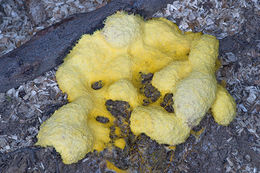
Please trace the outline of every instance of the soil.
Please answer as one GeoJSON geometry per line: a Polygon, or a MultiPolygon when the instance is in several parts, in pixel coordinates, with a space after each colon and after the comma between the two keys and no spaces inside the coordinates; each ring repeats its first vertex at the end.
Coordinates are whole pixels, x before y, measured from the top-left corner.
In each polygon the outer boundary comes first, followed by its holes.
{"type": "MultiPolygon", "coordinates": [[[[109,100],[106,105],[108,109],[116,118],[116,125],[124,132],[127,145],[124,150],[114,147],[106,149],[100,153],[94,152],[87,154],[85,158],[74,164],[68,165],[63,164],[59,154],[52,148],[43,148],[34,146],[39,128],[41,123],[53,114],[53,112],[66,103],[66,99],[57,99],[67,97],[55,94],[48,96],[49,102],[43,108],[39,108],[42,113],[14,112],[14,105],[26,106],[26,104],[21,104],[18,98],[24,102],[27,102],[26,95],[27,91],[19,90],[17,98],[8,96],[8,94],[0,94],[0,146],[1,150],[0,155],[0,172],[10,173],[17,172],[45,172],[49,173],[70,172],[84,172],[88,173],[95,172],[114,172],[106,167],[106,160],[110,161],[119,168],[131,172],[206,172],[214,173],[225,172],[251,172],[255,173],[260,172],[260,145],[259,138],[260,130],[259,123],[260,105],[259,101],[260,71],[260,29],[259,31],[260,17],[255,12],[250,9],[244,9],[244,15],[246,19],[240,32],[234,35],[230,35],[220,40],[220,50],[219,55],[222,65],[217,75],[219,81],[226,80],[226,87],[235,98],[238,106],[238,111],[237,118],[227,127],[218,125],[208,113],[198,126],[194,128],[192,134],[185,143],[178,145],[175,150],[170,146],[160,145],[144,134],[138,136],[134,136],[127,125],[125,126],[124,122],[128,122],[131,111],[130,105],[126,102],[109,100]],[[250,87],[258,87],[257,93],[252,102],[251,92],[250,87]]],[[[143,75],[144,93],[148,99],[143,101],[145,106],[151,102],[155,101],[160,97],[164,97],[164,101],[162,105],[167,111],[171,111],[172,102],[170,93],[166,96],[161,96],[150,83],[153,74],[143,75]]],[[[99,121],[106,124],[107,119],[100,114],[99,121]]],[[[98,81],[92,88],[99,89],[103,85],[98,81]]],[[[111,139],[119,138],[113,134],[113,130],[111,130],[111,139]]],[[[52,86],[49,93],[55,92],[52,86]]],[[[37,98],[43,100],[46,98],[37,98]]]]}

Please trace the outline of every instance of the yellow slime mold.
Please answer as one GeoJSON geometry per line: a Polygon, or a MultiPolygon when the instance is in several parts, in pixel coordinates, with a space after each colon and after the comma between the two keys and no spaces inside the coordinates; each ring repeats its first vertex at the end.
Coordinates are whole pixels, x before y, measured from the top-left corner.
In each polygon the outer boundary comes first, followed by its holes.
{"type": "Polygon", "coordinates": [[[211,108],[213,116],[215,120],[218,124],[226,126],[234,119],[236,112],[235,113],[236,107],[236,105],[234,100],[232,97],[223,86],[219,85],[216,87],[218,88],[217,90],[215,102],[213,104],[211,108]]]}
{"type": "MultiPolygon", "coordinates": [[[[175,24],[165,19],[160,18],[144,21],[141,17],[127,14],[123,12],[119,12],[107,18],[104,28],[91,35],[83,35],[77,44],[67,56],[58,70],[56,75],[58,84],[62,91],[68,94],[69,103],[58,110],[42,125],[39,132],[37,145],[44,146],[53,146],[60,153],[64,163],[68,164],[76,162],[81,159],[89,152],[95,150],[100,151],[107,147],[111,139],[109,138],[110,128],[113,124],[114,118],[106,109],[105,103],[107,99],[127,101],[133,110],[130,120],[130,128],[136,135],[144,133],[162,144],[175,145],[184,142],[189,135],[192,127],[198,124],[208,110],[212,107],[213,116],[219,124],[228,125],[235,116],[235,103],[233,99],[223,87],[218,86],[215,77],[216,64],[218,53],[218,41],[212,36],[189,32],[185,33],[181,32],[175,24]],[[161,94],[159,101],[147,106],[142,106],[145,96],[138,90],[141,86],[140,72],[145,73],[155,73],[151,84],[159,90],[161,94]],[[175,113],[168,113],[161,107],[159,102],[166,93],[173,93],[174,107],[175,113]],[[104,124],[96,121],[96,116],[103,116],[109,118],[109,123],[104,124]],[[93,90],[93,84],[102,80],[102,87],[93,90]]],[[[115,141],[115,145],[123,149],[125,145],[125,139],[121,138],[115,141]]]]}

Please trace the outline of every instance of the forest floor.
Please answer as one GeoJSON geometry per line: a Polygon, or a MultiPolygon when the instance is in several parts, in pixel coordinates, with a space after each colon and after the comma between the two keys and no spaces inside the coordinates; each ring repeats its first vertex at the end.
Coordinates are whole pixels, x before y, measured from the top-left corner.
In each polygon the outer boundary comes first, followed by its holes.
{"type": "MultiPolygon", "coordinates": [[[[98,153],[94,152],[87,154],[85,158],[75,164],[67,165],[63,164],[59,154],[52,148],[42,148],[34,146],[41,123],[50,117],[55,110],[67,103],[66,96],[59,89],[55,79],[56,68],[31,81],[25,83],[19,87],[11,89],[4,93],[0,93],[0,172],[112,172],[106,167],[107,159],[119,168],[133,172],[230,172],[234,173],[241,172],[256,173],[260,172],[260,3],[256,0],[242,0],[238,1],[216,0],[204,1],[188,0],[175,1],[155,14],[154,17],[164,17],[174,22],[184,31],[202,32],[216,36],[220,41],[219,58],[222,64],[217,74],[218,81],[225,81],[227,89],[235,99],[237,106],[237,115],[234,121],[227,127],[221,126],[215,123],[211,115],[207,114],[200,124],[193,129],[196,133],[190,136],[186,142],[177,146],[175,150],[168,150],[165,145],[160,145],[145,135],[140,136],[130,145],[123,150],[115,148],[98,153]]],[[[0,56],[18,47],[27,41],[38,31],[75,13],[92,11],[106,4],[106,1],[98,0],[80,1],[65,0],[61,2],[57,0],[30,0],[26,1],[0,0],[0,56]]]]}

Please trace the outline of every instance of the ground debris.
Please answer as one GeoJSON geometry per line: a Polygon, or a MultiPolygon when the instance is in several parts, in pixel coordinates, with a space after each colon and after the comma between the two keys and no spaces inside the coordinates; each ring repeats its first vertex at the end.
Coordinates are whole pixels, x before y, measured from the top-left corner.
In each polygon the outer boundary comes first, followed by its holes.
{"type": "MultiPolygon", "coordinates": [[[[237,117],[228,127],[218,126],[210,115],[203,119],[197,129],[205,128],[198,141],[193,135],[183,144],[177,146],[176,151],[167,151],[163,145],[159,145],[144,134],[138,137],[134,136],[123,122],[130,116],[130,107],[124,102],[112,102],[108,104],[109,108],[118,118],[116,125],[123,124],[122,128],[128,136],[125,140],[127,144],[124,150],[116,148],[99,153],[95,152],[87,154],[85,158],[76,164],[68,165],[63,164],[59,155],[53,148],[42,148],[32,147],[36,141],[35,137],[38,132],[40,124],[46,120],[53,112],[66,103],[66,96],[60,90],[55,80],[55,69],[39,77],[5,93],[0,93],[0,170],[6,172],[87,172],[110,172],[103,166],[106,159],[111,160],[116,166],[133,171],[148,172],[254,172],[259,172],[260,139],[259,135],[260,91],[260,63],[259,59],[260,53],[259,19],[260,9],[259,3],[255,0],[249,1],[222,1],[214,0],[206,1],[180,0],[168,5],[166,9],[157,12],[154,16],[167,18],[175,22],[185,31],[200,31],[217,36],[220,40],[220,50],[219,55],[222,65],[217,74],[219,81],[226,81],[227,88],[236,101],[237,105],[237,117]],[[31,149],[22,149],[27,147],[31,149]]],[[[44,7],[46,18],[35,22],[24,7],[26,1],[0,0],[0,56],[10,51],[26,42],[38,31],[74,13],[91,11],[107,3],[107,1],[77,1],[67,0],[63,2],[52,0],[45,0],[41,1],[44,7]]],[[[141,75],[141,83],[146,86],[146,94],[147,98],[144,102],[145,106],[161,97],[150,84],[153,75],[149,73],[141,75]]],[[[170,98],[165,99],[164,104],[172,102],[170,98]]]]}
{"type": "Polygon", "coordinates": [[[151,73],[145,74],[141,72],[140,73],[142,87],[140,88],[140,92],[144,94],[144,95],[148,98],[143,100],[143,105],[146,105],[144,106],[151,104],[149,103],[156,102],[158,100],[161,95],[161,94],[151,83],[152,77],[153,79],[153,74],[151,73]]]}
{"type": "Polygon", "coordinates": [[[163,99],[163,102],[161,102],[160,106],[163,107],[166,111],[170,113],[174,113],[173,102],[174,104],[173,99],[173,94],[171,93],[166,93],[163,99]]]}

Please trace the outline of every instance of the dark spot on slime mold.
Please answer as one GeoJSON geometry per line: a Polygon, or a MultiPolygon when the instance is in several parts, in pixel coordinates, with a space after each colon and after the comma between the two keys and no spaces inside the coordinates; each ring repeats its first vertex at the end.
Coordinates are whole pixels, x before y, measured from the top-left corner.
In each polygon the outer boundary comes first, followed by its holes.
{"type": "Polygon", "coordinates": [[[103,87],[103,83],[100,79],[99,81],[92,83],[91,88],[95,90],[101,89],[103,87]]]}
{"type": "Polygon", "coordinates": [[[110,99],[111,100],[107,100],[105,104],[106,108],[114,117],[119,118],[117,117],[122,117],[126,119],[129,119],[130,117],[131,112],[129,103],[125,101],[121,101],[117,100],[114,101],[110,99]]]}
{"type": "Polygon", "coordinates": [[[173,95],[172,93],[169,93],[165,94],[165,95],[163,99],[163,102],[159,105],[162,107],[168,112],[170,113],[174,113],[173,102],[174,104],[173,99],[173,95]]]}
{"type": "Polygon", "coordinates": [[[147,73],[147,74],[140,72],[139,73],[141,78],[141,82],[142,86],[140,89],[140,92],[144,94],[148,99],[149,100],[144,100],[143,105],[147,105],[151,102],[154,102],[158,100],[161,95],[161,94],[151,83],[153,76],[153,74],[151,73],[147,73]]]}
{"type": "Polygon", "coordinates": [[[107,117],[101,116],[97,116],[96,118],[96,122],[97,121],[101,123],[105,124],[109,122],[109,119],[107,117]]]}

